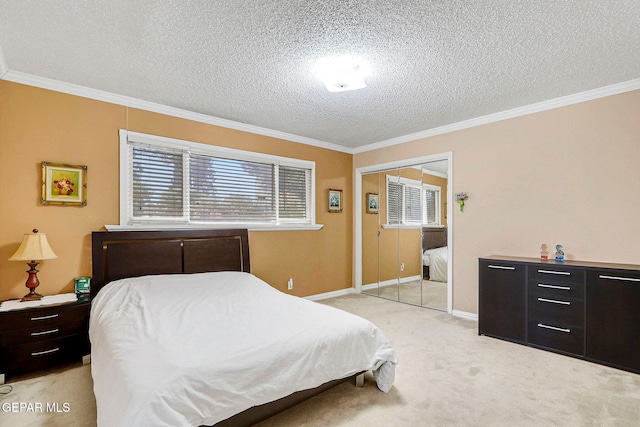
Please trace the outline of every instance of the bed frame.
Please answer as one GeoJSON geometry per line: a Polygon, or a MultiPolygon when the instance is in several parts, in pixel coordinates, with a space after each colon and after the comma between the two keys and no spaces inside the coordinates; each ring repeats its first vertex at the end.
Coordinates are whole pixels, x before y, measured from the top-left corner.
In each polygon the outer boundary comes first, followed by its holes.
{"type": "MultiPolygon", "coordinates": [[[[128,277],[136,277],[146,275],[192,273],[223,271],[237,271],[250,272],[248,233],[246,229],[228,229],[224,230],[195,230],[92,232],[92,270],[91,295],[95,296],[110,281],[128,277]]],[[[226,420],[217,423],[214,427],[250,426],[293,406],[342,382],[350,380],[360,387],[364,383],[364,372],[358,375],[329,382],[314,389],[300,391],[279,400],[248,409],[226,420]]]]}
{"type": "MultiPolygon", "coordinates": [[[[426,250],[441,247],[447,246],[447,228],[445,227],[433,228],[435,227],[422,227],[422,253],[426,250]]],[[[429,279],[429,267],[423,265],[423,279],[429,279]]]]}

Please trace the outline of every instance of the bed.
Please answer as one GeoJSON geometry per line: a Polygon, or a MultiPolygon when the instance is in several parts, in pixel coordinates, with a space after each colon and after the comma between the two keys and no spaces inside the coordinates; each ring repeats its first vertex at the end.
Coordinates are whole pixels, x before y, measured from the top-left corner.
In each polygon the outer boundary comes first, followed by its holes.
{"type": "Polygon", "coordinates": [[[423,278],[429,280],[441,282],[447,282],[447,265],[448,259],[447,236],[447,228],[441,228],[423,227],[422,233],[423,271],[423,278]]]}
{"type": "Polygon", "coordinates": [[[90,326],[92,368],[99,426],[160,425],[191,426],[205,425],[228,426],[251,425],[347,379],[371,370],[379,388],[387,392],[393,384],[396,360],[394,351],[380,330],[367,320],[334,308],[282,293],[250,273],[248,235],[246,230],[94,232],[92,236],[93,266],[92,290],[93,298],[90,326]]]}

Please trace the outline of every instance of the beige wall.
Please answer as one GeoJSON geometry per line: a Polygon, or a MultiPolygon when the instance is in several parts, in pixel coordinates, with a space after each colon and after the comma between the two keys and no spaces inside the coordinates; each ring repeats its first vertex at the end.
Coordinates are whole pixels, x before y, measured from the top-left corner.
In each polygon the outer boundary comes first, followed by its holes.
{"type": "Polygon", "coordinates": [[[437,136],[382,149],[356,154],[353,161],[356,168],[447,152],[453,152],[452,192],[467,192],[469,196],[463,213],[455,205],[449,223],[453,238],[453,309],[477,314],[478,282],[477,258],[493,254],[538,257],[541,243],[547,243],[552,249],[558,243],[563,244],[567,259],[573,259],[640,264],[640,198],[637,194],[640,186],[640,90],[617,95],[437,136]]]}
{"type": "Polygon", "coordinates": [[[270,154],[316,161],[316,221],[325,226],[319,231],[250,232],[250,243],[252,272],[278,289],[286,291],[287,278],[294,278],[294,295],[305,296],[352,287],[353,210],[352,205],[352,155],[334,151],[129,108],[0,80],[0,165],[5,181],[0,211],[0,300],[25,295],[26,263],[6,261],[18,247],[24,233],[36,227],[45,233],[58,258],[41,262],[39,266],[40,292],[46,294],[73,291],[73,277],[91,275],[90,233],[108,224],[117,224],[119,219],[119,128],[134,131],[270,154]],[[41,161],[88,165],[88,207],[44,206],[40,204],[41,161]],[[344,205],[342,214],[328,213],[327,188],[343,189],[344,205]]]}

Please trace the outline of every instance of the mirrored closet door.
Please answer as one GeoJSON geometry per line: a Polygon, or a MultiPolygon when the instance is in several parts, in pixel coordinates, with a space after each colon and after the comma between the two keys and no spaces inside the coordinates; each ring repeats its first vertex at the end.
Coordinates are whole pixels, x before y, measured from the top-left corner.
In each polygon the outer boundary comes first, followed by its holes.
{"type": "Polygon", "coordinates": [[[446,258],[447,253],[446,210],[447,174],[445,161],[445,170],[441,171],[443,163],[418,165],[362,174],[362,292],[392,300],[446,311],[448,295],[446,258]]]}

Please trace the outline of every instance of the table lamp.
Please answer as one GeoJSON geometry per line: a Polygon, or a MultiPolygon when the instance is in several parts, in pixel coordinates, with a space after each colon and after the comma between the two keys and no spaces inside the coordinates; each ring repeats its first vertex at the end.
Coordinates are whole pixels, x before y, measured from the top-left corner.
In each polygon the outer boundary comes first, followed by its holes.
{"type": "Polygon", "coordinates": [[[42,295],[35,292],[35,288],[39,286],[39,281],[37,277],[38,270],[35,268],[41,260],[58,258],[49,245],[45,234],[39,234],[37,229],[33,229],[32,233],[26,233],[18,249],[9,259],[9,261],[26,261],[30,268],[27,272],[28,276],[25,286],[29,289],[29,293],[22,298],[21,301],[32,301],[41,299],[42,295]]]}

